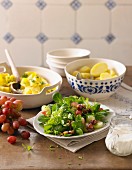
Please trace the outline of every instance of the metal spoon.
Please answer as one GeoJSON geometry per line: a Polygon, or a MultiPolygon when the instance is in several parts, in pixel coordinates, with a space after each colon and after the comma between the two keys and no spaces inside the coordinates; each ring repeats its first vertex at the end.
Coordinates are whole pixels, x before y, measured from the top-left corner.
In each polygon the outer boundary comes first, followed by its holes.
{"type": "Polygon", "coordinates": [[[5,49],[5,53],[9,63],[10,64],[13,75],[16,77],[16,82],[11,84],[11,88],[12,92],[18,94],[22,94],[22,90],[20,90],[21,85],[20,82],[20,76],[18,72],[16,67],[12,58],[9,54],[9,53],[7,49],[5,49]]]}

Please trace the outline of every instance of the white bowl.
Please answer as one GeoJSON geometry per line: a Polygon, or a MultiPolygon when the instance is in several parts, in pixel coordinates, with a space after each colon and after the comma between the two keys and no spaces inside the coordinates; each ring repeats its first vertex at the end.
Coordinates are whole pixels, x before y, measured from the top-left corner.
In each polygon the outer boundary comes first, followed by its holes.
{"type": "Polygon", "coordinates": [[[87,58],[89,57],[91,52],[90,51],[86,49],[72,48],[61,48],[63,49],[58,49],[51,51],[47,53],[47,59],[49,59],[53,61],[51,62],[58,63],[63,63],[65,64],[75,60],[83,58],[87,58]]]}
{"type": "Polygon", "coordinates": [[[65,65],[62,65],[51,62],[48,60],[46,60],[46,62],[51,70],[55,71],[57,73],[63,77],[67,76],[65,74],[65,70],[64,72],[65,65]]]}
{"type": "Polygon", "coordinates": [[[66,65],[65,69],[65,73],[68,81],[70,85],[76,93],[82,96],[87,97],[90,99],[95,101],[104,100],[108,98],[117,91],[117,90],[120,86],[122,82],[126,71],[126,67],[121,63],[120,62],[108,59],[98,58],[90,58],[88,59],[83,59],[74,61],[66,65]],[[75,76],[71,75],[72,72],[85,65],[89,66],[90,68],[98,62],[104,62],[108,64],[109,69],[110,69],[114,68],[118,75],[117,77],[105,80],[98,80],[84,79],[78,80],[75,76]]]}
{"type": "Polygon", "coordinates": [[[67,64],[68,63],[63,64],[65,63],[57,63],[50,59],[47,59],[46,62],[48,65],[54,65],[55,67],[64,68],[67,64]]]}
{"type": "MultiPolygon", "coordinates": [[[[38,94],[28,94],[30,95],[24,94],[16,94],[8,93],[0,91],[0,96],[2,96],[15,97],[15,98],[23,101],[23,108],[26,109],[39,107],[43,105],[43,104],[47,104],[51,102],[52,102],[52,96],[54,93],[59,91],[61,87],[62,83],[62,77],[57,73],[49,69],[41,67],[31,66],[20,66],[22,67],[17,67],[20,76],[24,74],[23,73],[27,71],[32,71],[37,73],[47,79],[51,85],[46,87],[38,94]],[[56,89],[52,92],[47,94],[46,91],[55,87],[56,87],[56,89]]],[[[11,71],[9,66],[5,63],[1,63],[0,65],[4,66],[7,72],[11,74],[11,71]]]]}

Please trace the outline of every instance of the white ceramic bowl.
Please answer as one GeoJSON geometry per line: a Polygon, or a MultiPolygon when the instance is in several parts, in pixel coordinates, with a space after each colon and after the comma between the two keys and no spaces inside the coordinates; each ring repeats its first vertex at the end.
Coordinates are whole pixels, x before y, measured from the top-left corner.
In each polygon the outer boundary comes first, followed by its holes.
{"type": "Polygon", "coordinates": [[[66,64],[72,61],[83,58],[87,58],[89,57],[91,52],[90,51],[86,49],[72,48],[61,48],[63,49],[58,49],[51,51],[47,53],[47,59],[55,63],[66,64]]]}
{"type": "Polygon", "coordinates": [[[60,68],[66,68],[64,67],[68,64],[66,63],[67,64],[61,63],[57,63],[49,59],[47,59],[46,62],[48,65],[53,65],[60,68]]]}
{"type": "Polygon", "coordinates": [[[120,86],[122,82],[126,71],[126,67],[121,63],[120,62],[108,59],[96,58],[91,58],[87,59],[83,59],[74,61],[67,64],[65,68],[65,72],[67,79],[68,82],[73,89],[76,93],[82,96],[87,97],[92,100],[97,101],[104,100],[108,98],[117,91],[117,90],[120,86]],[[79,80],[75,77],[71,75],[72,72],[85,65],[89,66],[90,68],[95,64],[99,62],[104,62],[108,64],[109,69],[110,69],[114,68],[118,75],[117,77],[105,80],[99,80],[83,79],[79,80]]]}
{"type": "Polygon", "coordinates": [[[61,64],[63,65],[55,63],[54,63],[50,61],[47,59],[46,62],[51,70],[55,71],[56,72],[63,77],[65,77],[65,70],[64,72],[65,65],[61,64]]]}
{"type": "MultiPolygon", "coordinates": [[[[51,86],[46,87],[38,94],[28,94],[30,95],[22,94],[16,94],[8,93],[0,91],[0,96],[5,96],[3,95],[10,97],[15,97],[15,98],[23,101],[23,108],[26,109],[39,107],[43,105],[43,104],[47,104],[51,102],[52,102],[52,96],[54,93],[59,91],[61,87],[62,83],[62,77],[57,73],[49,69],[41,67],[29,66],[20,66],[22,67],[17,67],[18,71],[21,77],[21,74],[22,76],[24,72],[29,71],[33,71],[37,73],[47,79],[51,85],[51,86]],[[55,87],[56,87],[56,90],[52,92],[47,94],[46,91],[55,87]]],[[[6,72],[11,73],[10,67],[5,63],[1,63],[0,65],[2,65],[6,68],[6,72]]]]}

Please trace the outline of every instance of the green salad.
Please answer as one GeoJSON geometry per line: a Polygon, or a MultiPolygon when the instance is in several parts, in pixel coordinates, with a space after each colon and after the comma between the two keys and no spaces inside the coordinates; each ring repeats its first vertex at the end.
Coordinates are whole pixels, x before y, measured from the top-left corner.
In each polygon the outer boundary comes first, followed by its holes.
{"type": "Polygon", "coordinates": [[[109,111],[110,110],[101,108],[100,104],[96,102],[94,103],[89,102],[89,99],[87,98],[75,96],[64,97],[63,98],[61,94],[57,92],[53,95],[53,99],[54,103],[53,104],[43,105],[41,109],[41,114],[38,118],[38,120],[40,124],[44,129],[44,133],[49,134],[68,137],[71,136],[83,135],[82,134],[91,132],[104,126],[106,122],[106,117],[109,113],[109,111]]]}

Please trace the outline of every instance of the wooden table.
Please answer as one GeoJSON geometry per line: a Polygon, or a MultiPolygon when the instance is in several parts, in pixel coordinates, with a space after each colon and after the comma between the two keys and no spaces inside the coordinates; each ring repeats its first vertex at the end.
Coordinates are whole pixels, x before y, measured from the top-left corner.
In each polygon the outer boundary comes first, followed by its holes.
{"type": "MultiPolygon", "coordinates": [[[[114,169],[112,170],[118,169],[123,170],[132,169],[132,155],[125,157],[118,157],[112,154],[108,151],[106,147],[103,139],[97,142],[95,142],[87,146],[75,153],[73,153],[59,146],[45,137],[42,136],[30,129],[28,129],[31,134],[30,140],[23,140],[19,137],[16,145],[12,145],[7,142],[7,134],[0,132],[0,169],[3,170],[53,170],[80,169],[86,170],[87,169],[93,170],[101,169],[99,170],[110,169],[114,169]],[[28,151],[23,148],[21,144],[29,145],[33,147],[32,151],[28,151]],[[51,146],[55,146],[52,150],[51,146]]],[[[63,79],[63,84],[62,88],[60,92],[64,95],[70,95],[75,94],[68,84],[66,80],[67,79],[63,79]]],[[[35,109],[27,110],[23,110],[22,113],[23,117],[28,118],[35,116],[40,110],[40,107],[35,109]]],[[[132,86],[132,66],[127,68],[127,70],[124,82],[132,86]]]]}

